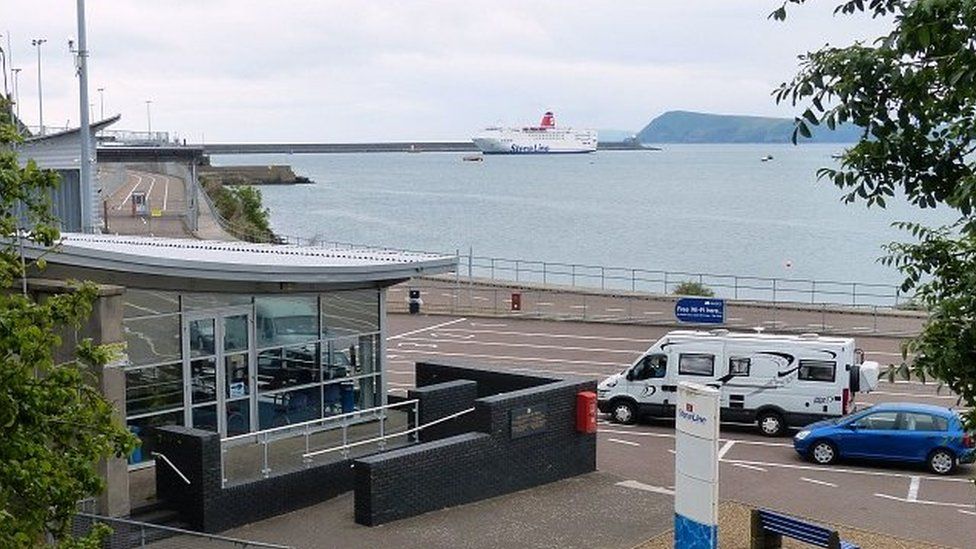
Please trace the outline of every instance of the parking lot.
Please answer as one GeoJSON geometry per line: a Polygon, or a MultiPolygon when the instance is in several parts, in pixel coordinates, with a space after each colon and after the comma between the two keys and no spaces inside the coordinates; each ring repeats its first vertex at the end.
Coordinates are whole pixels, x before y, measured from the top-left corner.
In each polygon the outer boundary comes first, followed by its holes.
{"type": "MultiPolygon", "coordinates": [[[[971,547],[976,537],[976,492],[972,482],[973,466],[964,466],[952,477],[937,477],[921,467],[882,466],[869,463],[842,463],[825,468],[798,458],[789,438],[769,439],[756,434],[750,426],[723,426],[720,455],[721,498],[774,509],[815,519],[954,547],[971,547]]],[[[620,371],[670,328],[665,327],[497,318],[472,318],[449,316],[413,316],[390,314],[388,345],[388,390],[399,395],[414,385],[413,364],[418,360],[435,359],[488,364],[505,370],[574,375],[601,378],[620,371]]],[[[674,427],[664,420],[627,426],[610,423],[602,417],[599,423],[598,469],[617,476],[627,488],[667,494],[673,491],[674,427]]],[[[955,406],[956,397],[936,391],[935,385],[912,382],[881,383],[876,392],[858,396],[858,403],[906,401],[955,406]]],[[[865,358],[885,365],[900,361],[899,338],[858,336],[858,345],[865,350],[865,358]]]]}

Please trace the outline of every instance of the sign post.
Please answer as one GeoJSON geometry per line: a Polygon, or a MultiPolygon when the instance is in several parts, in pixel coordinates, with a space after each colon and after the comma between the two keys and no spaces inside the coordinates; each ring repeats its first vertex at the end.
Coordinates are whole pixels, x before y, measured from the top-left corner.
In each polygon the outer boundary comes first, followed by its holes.
{"type": "Polygon", "coordinates": [[[723,324],[725,321],[725,303],[723,299],[709,298],[701,298],[685,297],[679,299],[675,305],[675,316],[677,320],[684,322],[702,324],[723,324]]]}
{"type": "Polygon", "coordinates": [[[682,549],[714,549],[718,547],[718,451],[720,393],[718,389],[681,381],[678,387],[676,418],[675,485],[675,514],[674,547],[682,549]]]}

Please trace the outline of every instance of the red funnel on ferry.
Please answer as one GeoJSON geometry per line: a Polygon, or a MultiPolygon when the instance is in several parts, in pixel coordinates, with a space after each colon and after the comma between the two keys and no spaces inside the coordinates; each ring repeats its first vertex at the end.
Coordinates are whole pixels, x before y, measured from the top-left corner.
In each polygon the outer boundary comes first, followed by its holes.
{"type": "Polygon", "coordinates": [[[540,127],[545,128],[554,128],[556,124],[555,125],[555,121],[554,114],[550,111],[544,112],[544,114],[540,123],[540,127]]]}

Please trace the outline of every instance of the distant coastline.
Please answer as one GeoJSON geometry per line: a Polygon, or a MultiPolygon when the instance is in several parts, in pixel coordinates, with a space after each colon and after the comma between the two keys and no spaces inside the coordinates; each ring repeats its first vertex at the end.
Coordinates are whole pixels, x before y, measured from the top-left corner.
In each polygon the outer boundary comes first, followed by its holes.
{"type": "MultiPolygon", "coordinates": [[[[669,111],[655,118],[637,134],[637,139],[643,143],[729,144],[734,143],[789,143],[794,129],[794,119],[740,115],[728,115],[683,111],[669,111]]],[[[844,124],[832,131],[824,127],[812,127],[812,138],[799,140],[804,143],[850,143],[858,141],[861,135],[861,128],[850,124],[844,124]]]]}

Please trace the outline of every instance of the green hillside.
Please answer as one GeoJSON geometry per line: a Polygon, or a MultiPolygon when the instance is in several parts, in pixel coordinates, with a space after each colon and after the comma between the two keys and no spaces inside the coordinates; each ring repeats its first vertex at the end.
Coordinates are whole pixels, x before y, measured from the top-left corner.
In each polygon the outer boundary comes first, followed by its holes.
{"type": "MultiPolygon", "coordinates": [[[[655,118],[637,134],[642,143],[786,143],[790,141],[794,125],[793,119],[768,117],[733,115],[722,115],[681,111],[669,111],[655,118]]],[[[831,131],[824,127],[813,127],[813,139],[803,139],[804,142],[843,143],[858,141],[860,130],[854,125],[846,125],[831,131]]]]}

